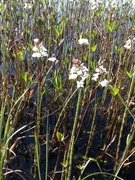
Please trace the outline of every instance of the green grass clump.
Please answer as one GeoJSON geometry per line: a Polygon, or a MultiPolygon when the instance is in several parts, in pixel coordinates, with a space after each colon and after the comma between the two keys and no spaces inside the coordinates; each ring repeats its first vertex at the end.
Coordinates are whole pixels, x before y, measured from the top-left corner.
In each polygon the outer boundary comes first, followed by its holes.
{"type": "Polygon", "coordinates": [[[128,174],[132,172],[132,165],[134,162],[134,148],[135,106],[135,18],[134,7],[133,3],[118,4],[115,7],[111,2],[95,3],[91,3],[87,0],[73,1],[53,1],[44,0],[23,2],[23,0],[11,1],[0,2],[0,180],[8,178],[15,179],[19,178],[24,179],[28,179],[32,178],[41,180],[54,179],[69,180],[74,177],[77,179],[105,178],[118,179],[128,178],[128,174]]]}

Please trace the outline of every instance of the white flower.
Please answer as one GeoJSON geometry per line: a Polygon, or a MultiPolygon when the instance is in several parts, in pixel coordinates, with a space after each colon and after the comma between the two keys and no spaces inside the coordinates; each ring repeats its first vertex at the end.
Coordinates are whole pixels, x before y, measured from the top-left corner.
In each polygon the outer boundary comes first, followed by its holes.
{"type": "Polygon", "coordinates": [[[77,88],[82,87],[84,87],[84,82],[88,77],[89,76],[88,73],[88,68],[83,65],[83,63],[79,65],[77,65],[77,64],[72,66],[70,70],[69,76],[69,80],[73,80],[77,80],[77,84],[77,88]],[[79,80],[76,79],[81,79],[79,80]]]}
{"type": "Polygon", "coordinates": [[[56,57],[52,57],[48,58],[48,61],[53,62],[57,61],[56,57]]]}
{"type": "Polygon", "coordinates": [[[42,42],[41,44],[38,38],[37,38],[35,39],[34,40],[34,44],[35,46],[31,49],[35,52],[32,54],[32,57],[37,58],[44,57],[48,57],[47,49],[42,45],[42,42]]]}
{"type": "Polygon", "coordinates": [[[80,78],[86,79],[88,76],[88,70],[83,64],[83,63],[80,65],[73,65],[71,69],[70,70],[70,74],[71,76],[69,77],[73,77],[72,76],[77,78],[78,77],[82,77],[80,78]]]}
{"type": "Polygon", "coordinates": [[[124,48],[129,49],[127,50],[131,50],[134,49],[135,43],[135,37],[132,37],[132,40],[131,38],[127,40],[124,46],[124,48]]]}
{"type": "Polygon", "coordinates": [[[81,77],[82,79],[83,80],[87,79],[89,75],[88,72],[84,72],[83,76],[81,77]]]}
{"type": "Polygon", "coordinates": [[[24,3],[24,9],[28,9],[28,10],[32,8],[32,4],[30,3],[24,3]]]}
{"type": "Polygon", "coordinates": [[[40,51],[45,52],[47,52],[47,50],[42,44],[40,45],[39,46],[40,51]]]}
{"type": "Polygon", "coordinates": [[[78,44],[81,45],[89,45],[88,39],[84,38],[80,38],[78,41],[78,44]]]}
{"type": "Polygon", "coordinates": [[[130,50],[131,49],[131,45],[126,45],[128,44],[124,45],[124,49],[125,48],[130,50]]]}
{"type": "Polygon", "coordinates": [[[106,87],[108,85],[109,81],[105,79],[99,83],[102,87],[106,87]]]}
{"type": "Polygon", "coordinates": [[[70,70],[70,73],[76,73],[76,66],[72,66],[70,70]]]}
{"type": "Polygon", "coordinates": [[[41,57],[41,53],[37,52],[34,52],[32,55],[33,58],[40,58],[41,57]]]}
{"type": "Polygon", "coordinates": [[[94,73],[96,74],[93,74],[92,80],[95,81],[97,81],[99,77],[99,73],[94,73]]]}
{"type": "Polygon", "coordinates": [[[125,43],[124,48],[129,49],[131,49],[132,44],[132,40],[130,39],[129,38],[126,42],[126,45],[125,43]]]}
{"type": "Polygon", "coordinates": [[[78,75],[77,71],[72,68],[71,68],[69,76],[69,80],[76,80],[78,76],[78,75]]]}
{"type": "Polygon", "coordinates": [[[35,46],[31,49],[35,52],[36,52],[40,49],[35,46]]]}
{"type": "Polygon", "coordinates": [[[38,38],[36,38],[32,41],[34,41],[34,45],[35,47],[39,47],[40,41],[38,38]]]}
{"type": "Polygon", "coordinates": [[[70,73],[69,76],[69,80],[76,80],[78,76],[76,73],[70,73]]]}
{"type": "Polygon", "coordinates": [[[33,43],[38,43],[39,41],[38,37],[37,39],[36,37],[33,41],[35,42],[33,43]]]}
{"type": "Polygon", "coordinates": [[[46,52],[41,52],[41,56],[44,57],[48,57],[48,53],[46,52]]]}
{"type": "Polygon", "coordinates": [[[80,71],[79,68],[76,72],[78,76],[80,76],[84,73],[83,72],[80,68],[80,71]]]}
{"type": "Polygon", "coordinates": [[[95,72],[101,74],[105,73],[106,74],[107,73],[106,68],[103,67],[103,65],[100,65],[99,67],[95,69],[95,72]]]}
{"type": "Polygon", "coordinates": [[[95,69],[95,73],[93,75],[92,79],[93,81],[97,81],[100,75],[105,74],[107,74],[107,72],[106,68],[103,67],[103,65],[101,65],[95,69]]]}
{"type": "Polygon", "coordinates": [[[81,81],[77,81],[77,88],[83,88],[84,86],[84,80],[79,80],[81,81]]]}

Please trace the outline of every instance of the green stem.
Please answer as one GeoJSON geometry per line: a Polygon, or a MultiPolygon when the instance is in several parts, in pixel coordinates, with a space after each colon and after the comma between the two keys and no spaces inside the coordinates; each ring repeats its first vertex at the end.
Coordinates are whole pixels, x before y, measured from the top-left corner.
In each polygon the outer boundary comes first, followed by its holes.
{"type": "MultiPolygon", "coordinates": [[[[39,180],[41,180],[41,175],[40,160],[40,145],[39,140],[40,132],[40,128],[41,118],[40,120],[41,115],[41,111],[42,107],[41,108],[42,102],[42,93],[40,87],[40,82],[38,82],[38,87],[37,94],[38,92],[37,103],[37,122],[35,132],[35,150],[36,150],[35,152],[37,167],[39,180]]],[[[36,165],[35,168],[36,170],[36,165]]]]}
{"type": "Polygon", "coordinates": [[[88,155],[88,153],[90,148],[91,142],[93,138],[95,128],[94,127],[97,113],[97,104],[95,104],[95,108],[93,117],[92,121],[92,125],[91,126],[89,135],[88,144],[85,155],[86,158],[88,155]]]}
{"type": "MultiPolygon", "coordinates": [[[[116,170],[116,171],[115,175],[117,176],[122,166],[123,162],[125,159],[130,147],[131,147],[131,145],[135,136],[134,125],[135,127],[135,119],[133,115],[131,113],[128,107],[128,106],[130,99],[131,96],[134,89],[135,83],[135,73],[134,71],[131,84],[128,96],[127,105],[125,109],[124,115],[123,116],[122,123],[121,127],[120,132],[118,143],[117,155],[117,157],[119,152],[120,146],[122,135],[123,130],[126,118],[128,113],[130,114],[134,121],[133,122],[132,128],[131,128],[130,132],[127,137],[128,142],[127,143],[121,159],[119,164],[116,170]]],[[[121,101],[122,99],[120,95],[121,101]]],[[[114,180],[116,179],[115,177],[114,180]]]]}
{"type": "MultiPolygon", "coordinates": [[[[120,133],[118,141],[118,145],[117,148],[118,146],[116,154],[116,159],[118,159],[119,152],[120,148],[120,146],[122,135],[123,130],[127,115],[130,111],[129,112],[128,106],[130,99],[131,96],[134,89],[135,79],[135,72],[133,75],[131,84],[130,89],[128,94],[127,105],[125,109],[124,114],[122,120],[121,128],[120,129],[120,133]]],[[[119,97],[123,103],[122,97],[121,97],[119,93],[119,97]]]]}
{"type": "Polygon", "coordinates": [[[52,137],[52,141],[54,139],[55,135],[60,123],[61,118],[63,114],[63,112],[64,112],[66,107],[72,98],[75,94],[77,90],[76,88],[75,90],[71,95],[70,93],[66,100],[64,105],[62,111],[61,111],[56,124],[55,127],[52,137]]]}
{"type": "MultiPolygon", "coordinates": [[[[48,158],[49,144],[49,129],[48,131],[49,125],[49,120],[47,116],[46,129],[46,163],[45,176],[45,180],[47,180],[48,174],[48,158]]],[[[49,114],[48,112],[47,114],[49,114]]]]}
{"type": "Polygon", "coordinates": [[[67,179],[65,180],[70,180],[71,178],[72,165],[73,159],[73,154],[75,141],[75,137],[76,131],[78,120],[79,111],[80,107],[80,103],[82,98],[82,89],[79,89],[79,93],[77,105],[76,112],[74,120],[74,123],[72,132],[69,146],[69,158],[67,157],[69,159],[68,164],[67,168],[68,166],[67,179]]]}

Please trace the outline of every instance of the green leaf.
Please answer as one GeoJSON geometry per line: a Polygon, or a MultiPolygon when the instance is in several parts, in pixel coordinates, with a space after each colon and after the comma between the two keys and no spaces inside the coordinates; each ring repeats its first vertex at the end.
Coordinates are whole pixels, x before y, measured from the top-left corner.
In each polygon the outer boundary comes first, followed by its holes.
{"type": "Polygon", "coordinates": [[[30,76],[28,72],[23,72],[21,75],[26,84],[30,83],[32,81],[32,77],[30,76]]]}
{"type": "Polygon", "coordinates": [[[67,162],[67,161],[63,162],[60,164],[65,168],[66,168],[68,163],[67,162]]]}
{"type": "Polygon", "coordinates": [[[132,78],[132,74],[130,72],[126,71],[126,75],[130,78],[132,78]]]}
{"type": "Polygon", "coordinates": [[[85,165],[77,165],[77,167],[79,170],[83,170],[85,167],[85,165]]]}
{"type": "Polygon", "coordinates": [[[0,14],[2,11],[4,6],[3,3],[0,3],[0,14]]]}
{"type": "Polygon", "coordinates": [[[25,57],[25,52],[23,51],[19,51],[18,54],[19,59],[22,61],[24,61],[25,57]]]}
{"type": "Polygon", "coordinates": [[[62,85],[63,87],[62,82],[62,77],[59,73],[52,82],[54,87],[55,87],[55,90],[61,92],[62,90],[62,85]]]}
{"type": "Polygon", "coordinates": [[[42,95],[46,94],[47,96],[49,93],[49,91],[46,87],[45,89],[42,93],[42,95]]]}
{"type": "Polygon", "coordinates": [[[92,46],[91,49],[93,53],[95,52],[97,48],[97,44],[96,44],[92,46]]]}
{"type": "Polygon", "coordinates": [[[63,31],[63,27],[65,22],[64,21],[63,19],[59,24],[59,25],[56,26],[55,29],[56,36],[59,37],[62,35],[63,31]]]}
{"type": "Polygon", "coordinates": [[[94,71],[96,69],[97,65],[98,65],[97,60],[93,60],[91,63],[91,67],[94,71]]]}
{"type": "Polygon", "coordinates": [[[111,33],[115,31],[113,30],[115,30],[117,26],[117,22],[116,21],[110,22],[109,19],[105,22],[105,26],[111,33]]]}
{"type": "Polygon", "coordinates": [[[113,21],[111,24],[112,30],[113,32],[117,27],[117,21],[113,21]]]}
{"type": "Polygon", "coordinates": [[[56,45],[57,44],[57,40],[53,39],[53,41],[56,45]]]}
{"type": "Polygon", "coordinates": [[[83,61],[86,62],[87,60],[87,55],[83,55],[83,61]]]}
{"type": "Polygon", "coordinates": [[[56,134],[57,139],[60,143],[61,142],[65,139],[64,138],[63,134],[57,131],[56,134]]]}
{"type": "Polygon", "coordinates": [[[60,32],[58,28],[55,28],[55,32],[58,38],[60,36],[60,32]]]}
{"type": "Polygon", "coordinates": [[[111,26],[109,24],[108,29],[110,32],[113,32],[113,30],[111,26]]]}
{"type": "Polygon", "coordinates": [[[119,92],[119,88],[110,86],[110,89],[112,96],[116,96],[119,92]]]}

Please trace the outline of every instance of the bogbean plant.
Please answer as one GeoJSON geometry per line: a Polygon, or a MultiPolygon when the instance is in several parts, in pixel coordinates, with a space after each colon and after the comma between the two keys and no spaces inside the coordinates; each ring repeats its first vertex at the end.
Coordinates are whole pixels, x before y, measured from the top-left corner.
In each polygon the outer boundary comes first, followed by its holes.
{"type": "MultiPolygon", "coordinates": [[[[17,178],[28,179],[28,177],[32,177],[36,179],[54,179],[69,180],[73,178],[78,179],[85,179],[107,177],[117,179],[123,179],[123,173],[127,171],[126,166],[128,163],[129,171],[133,160],[135,150],[134,149],[135,96],[135,59],[134,55],[135,49],[135,28],[134,11],[132,3],[118,4],[114,2],[103,2],[83,0],[77,1],[54,1],[42,0],[36,1],[13,0],[0,2],[0,95],[0,179],[13,178],[17,178]],[[19,158],[19,168],[15,161],[19,156],[19,142],[23,148],[23,144],[28,140],[26,153],[31,157],[29,167],[26,173],[19,158]],[[31,137],[32,141],[28,141],[31,137]]],[[[26,163],[24,153],[24,164],[26,163]]]]}

